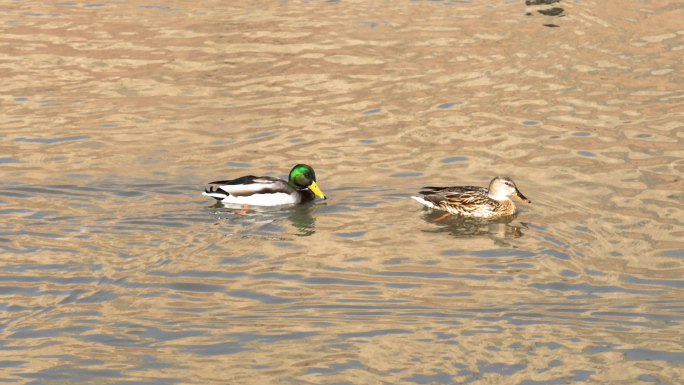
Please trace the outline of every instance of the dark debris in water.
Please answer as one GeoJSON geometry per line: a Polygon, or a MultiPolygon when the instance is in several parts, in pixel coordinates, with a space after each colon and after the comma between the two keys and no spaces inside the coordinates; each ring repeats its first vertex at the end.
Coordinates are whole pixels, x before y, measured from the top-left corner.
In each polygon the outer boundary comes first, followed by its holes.
{"type": "Polygon", "coordinates": [[[541,5],[550,5],[562,1],[560,0],[526,0],[525,4],[528,6],[541,5]]]}
{"type": "Polygon", "coordinates": [[[563,8],[555,7],[553,8],[552,8],[544,10],[538,10],[539,13],[548,16],[557,16],[561,15],[564,11],[564,9],[563,8]]]}
{"type": "MultiPolygon", "coordinates": [[[[556,7],[541,10],[537,10],[537,12],[543,15],[548,16],[553,16],[564,17],[564,8],[556,7]]],[[[560,3],[562,0],[526,0],[525,3],[527,6],[531,6],[550,5],[556,3],[560,3]]],[[[559,25],[553,24],[542,24],[543,26],[552,28],[559,27],[559,25]]],[[[527,16],[531,16],[534,14],[531,12],[526,12],[525,15],[527,16]]]]}

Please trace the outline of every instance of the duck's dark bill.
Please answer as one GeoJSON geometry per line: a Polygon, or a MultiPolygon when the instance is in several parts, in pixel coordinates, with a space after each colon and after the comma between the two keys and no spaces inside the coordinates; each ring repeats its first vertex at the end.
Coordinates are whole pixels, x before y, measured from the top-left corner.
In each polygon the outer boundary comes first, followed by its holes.
{"type": "Polygon", "coordinates": [[[516,189],[516,191],[514,195],[515,196],[521,200],[527,203],[531,203],[531,201],[525,197],[521,192],[516,189]]]}

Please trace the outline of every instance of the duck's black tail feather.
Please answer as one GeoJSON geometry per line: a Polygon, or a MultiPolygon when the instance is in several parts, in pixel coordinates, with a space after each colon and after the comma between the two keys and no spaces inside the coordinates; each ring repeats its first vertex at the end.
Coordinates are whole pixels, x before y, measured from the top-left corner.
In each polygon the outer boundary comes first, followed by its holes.
{"type": "Polygon", "coordinates": [[[207,189],[205,187],[205,191],[202,194],[213,198],[220,201],[230,195],[218,187],[215,190],[212,186],[207,189]]]}

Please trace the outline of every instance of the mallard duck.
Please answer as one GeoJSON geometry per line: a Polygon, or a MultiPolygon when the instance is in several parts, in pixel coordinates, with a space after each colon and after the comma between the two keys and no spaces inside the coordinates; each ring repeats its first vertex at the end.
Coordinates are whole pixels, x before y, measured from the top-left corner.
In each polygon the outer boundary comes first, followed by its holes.
{"type": "Polygon", "coordinates": [[[425,191],[420,191],[421,196],[411,196],[417,201],[431,208],[447,211],[445,215],[435,220],[439,220],[450,214],[455,214],[472,217],[488,218],[515,215],[518,211],[516,205],[507,197],[510,195],[514,196],[527,203],[532,203],[517,188],[512,179],[506,176],[496,176],[490,183],[488,188],[469,186],[441,187],[424,187],[425,191]]]}
{"type": "Polygon", "coordinates": [[[297,164],[290,172],[288,181],[278,178],[267,176],[245,176],[232,180],[210,182],[209,184],[218,185],[215,189],[211,187],[202,193],[226,204],[244,204],[242,211],[244,213],[249,205],[270,206],[304,203],[312,201],[317,197],[327,199],[317,184],[314,170],[310,166],[303,164],[297,164]]]}

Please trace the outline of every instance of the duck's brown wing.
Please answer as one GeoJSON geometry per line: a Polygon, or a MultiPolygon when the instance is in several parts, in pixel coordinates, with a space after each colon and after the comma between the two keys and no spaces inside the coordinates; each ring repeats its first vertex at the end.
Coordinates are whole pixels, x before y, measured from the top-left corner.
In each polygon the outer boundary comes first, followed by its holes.
{"type": "Polygon", "coordinates": [[[437,187],[427,186],[422,188],[426,190],[418,192],[421,194],[426,195],[439,192],[442,193],[465,193],[470,192],[483,193],[487,194],[488,192],[487,188],[472,186],[461,186],[441,187],[437,187]]]}
{"type": "Polygon", "coordinates": [[[475,204],[484,196],[486,197],[488,192],[486,188],[471,186],[434,187],[431,186],[423,187],[423,190],[418,192],[427,200],[438,206],[445,204],[459,206],[463,206],[475,204]]]}

